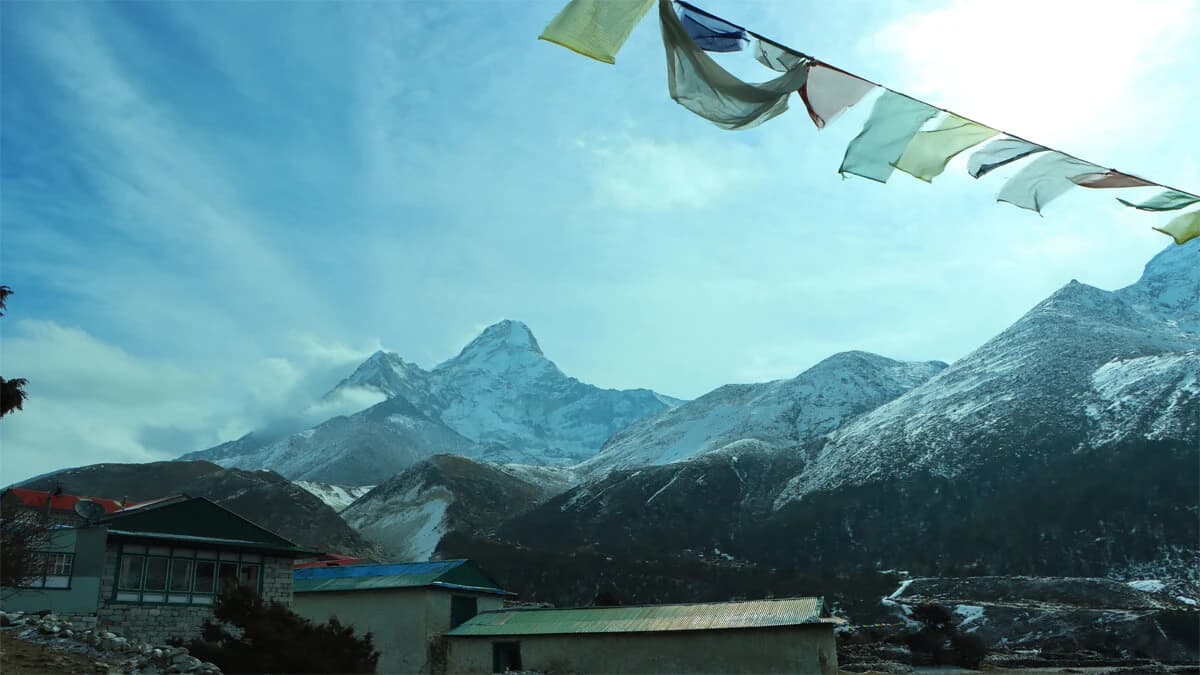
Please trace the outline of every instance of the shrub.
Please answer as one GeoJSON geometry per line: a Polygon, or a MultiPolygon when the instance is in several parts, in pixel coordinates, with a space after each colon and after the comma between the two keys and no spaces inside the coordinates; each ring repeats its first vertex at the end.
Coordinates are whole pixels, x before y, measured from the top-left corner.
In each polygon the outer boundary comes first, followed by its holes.
{"type": "Polygon", "coordinates": [[[239,587],[221,595],[214,609],[214,616],[219,622],[206,621],[201,638],[186,643],[190,653],[200,659],[213,662],[225,672],[244,673],[374,673],[379,656],[373,645],[371,633],[356,638],[353,627],[344,626],[334,617],[324,624],[317,624],[297,614],[278,601],[265,602],[249,588],[239,587]]]}

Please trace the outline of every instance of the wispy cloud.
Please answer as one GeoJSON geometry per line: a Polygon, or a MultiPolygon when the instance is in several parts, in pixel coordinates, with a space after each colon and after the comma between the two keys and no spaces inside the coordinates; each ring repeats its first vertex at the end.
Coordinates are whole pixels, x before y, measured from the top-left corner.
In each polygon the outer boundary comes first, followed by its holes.
{"type": "Polygon", "coordinates": [[[110,461],[147,461],[164,459],[221,442],[256,429],[270,429],[278,433],[295,431],[334,415],[356,411],[380,401],[379,393],[350,390],[329,401],[317,398],[378,347],[353,348],[342,344],[323,344],[303,335],[280,346],[286,350],[251,364],[210,364],[192,369],[165,358],[138,355],[104,341],[79,328],[48,321],[24,320],[6,331],[4,349],[6,376],[27,378],[29,399],[24,409],[6,417],[0,427],[0,442],[5,446],[0,481],[6,483],[55,466],[110,461]]]}

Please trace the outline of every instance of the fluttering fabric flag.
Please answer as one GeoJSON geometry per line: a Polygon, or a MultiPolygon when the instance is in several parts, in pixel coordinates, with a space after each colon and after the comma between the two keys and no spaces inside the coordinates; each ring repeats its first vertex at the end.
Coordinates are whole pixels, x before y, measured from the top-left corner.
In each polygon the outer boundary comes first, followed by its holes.
{"type": "Polygon", "coordinates": [[[1157,185],[1143,179],[1113,170],[1108,170],[1100,173],[1077,176],[1072,179],[1077,185],[1090,188],[1115,188],[1148,187],[1157,185]]]}
{"type": "Polygon", "coordinates": [[[1003,138],[992,142],[972,154],[968,159],[968,173],[974,178],[979,178],[996,169],[1036,153],[1048,150],[1046,147],[1015,138],[1003,138]]]}
{"type": "Polygon", "coordinates": [[[786,111],[788,95],[804,84],[807,76],[808,62],[799,64],[779,77],[761,84],[746,83],[725,70],[695,44],[681,23],[669,0],[660,0],[660,19],[667,60],[669,90],[671,97],[683,107],[725,129],[744,129],[756,126],[786,111]]]}
{"type": "Polygon", "coordinates": [[[1181,245],[1195,238],[1200,237],[1200,211],[1193,211],[1176,217],[1163,227],[1154,229],[1172,237],[1177,245],[1181,245]]]}
{"type": "Polygon", "coordinates": [[[1174,190],[1166,190],[1139,204],[1118,198],[1119,202],[1131,208],[1148,211],[1166,211],[1180,209],[1193,204],[1200,203],[1200,197],[1174,190]]]}
{"type": "Polygon", "coordinates": [[[806,56],[786,49],[761,39],[756,39],[755,58],[765,66],[779,72],[785,72],[808,60],[806,56]]]}
{"type": "Polygon", "coordinates": [[[934,129],[918,132],[905,149],[899,160],[895,164],[895,168],[926,182],[931,182],[933,178],[941,174],[950,160],[960,153],[983,142],[999,133],[997,130],[965,119],[949,112],[934,129]]]}
{"type": "Polygon", "coordinates": [[[750,41],[746,30],[733,24],[693,11],[686,6],[681,6],[680,19],[682,24],[695,43],[703,50],[711,52],[727,52],[740,51],[746,47],[750,41]]]}
{"type": "Polygon", "coordinates": [[[1007,181],[997,196],[997,200],[1040,213],[1042,208],[1077,184],[1073,179],[1078,176],[1099,173],[1104,173],[1104,169],[1094,164],[1054,151],[1036,159],[1007,181]]]}
{"type": "Polygon", "coordinates": [[[863,129],[849,144],[839,171],[842,175],[849,173],[881,182],[886,182],[894,169],[894,165],[899,159],[914,136],[926,122],[939,112],[937,108],[890,90],[885,90],[882,96],[877,100],[863,129]]]}
{"type": "Polygon", "coordinates": [[[616,55],[638,22],[646,13],[655,0],[571,0],[547,26],[539,38],[560,45],[585,56],[614,65],[616,55]]]}
{"type": "Polygon", "coordinates": [[[823,128],[843,112],[856,104],[878,86],[825,63],[814,62],[810,68],[808,79],[799,92],[813,122],[819,129],[823,128]]]}

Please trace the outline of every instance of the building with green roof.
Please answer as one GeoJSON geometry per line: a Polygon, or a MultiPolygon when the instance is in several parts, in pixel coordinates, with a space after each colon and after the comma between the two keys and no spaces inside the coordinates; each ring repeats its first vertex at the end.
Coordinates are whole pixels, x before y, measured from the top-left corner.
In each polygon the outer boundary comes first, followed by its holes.
{"type": "Polygon", "coordinates": [[[603,673],[808,673],[833,674],[837,672],[836,644],[833,629],[841,620],[830,617],[821,598],[801,597],[737,602],[577,608],[511,608],[481,613],[448,632],[448,673],[486,673],[522,670],[541,672],[603,673]]]}
{"type": "Polygon", "coordinates": [[[120,634],[128,639],[164,644],[169,638],[197,638],[205,621],[210,618],[218,594],[233,586],[249,586],[266,599],[292,603],[292,571],[294,558],[315,554],[207,499],[180,495],[134,504],[47,492],[15,489],[6,491],[5,498],[20,500],[19,508],[33,511],[50,523],[56,523],[44,549],[43,576],[25,587],[6,591],[2,607],[7,610],[37,611],[46,610],[120,634]],[[72,508],[56,508],[60,501],[72,508]]]}

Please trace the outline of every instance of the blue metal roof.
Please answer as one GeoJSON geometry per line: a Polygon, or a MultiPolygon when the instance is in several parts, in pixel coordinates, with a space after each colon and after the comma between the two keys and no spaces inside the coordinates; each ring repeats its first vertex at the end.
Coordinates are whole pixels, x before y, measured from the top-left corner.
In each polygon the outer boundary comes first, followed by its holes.
{"type": "Polygon", "coordinates": [[[388,564],[368,564],[298,569],[294,573],[294,591],[298,593],[432,587],[502,595],[515,595],[505,590],[469,560],[454,560],[388,564]]]}
{"type": "Polygon", "coordinates": [[[421,577],[427,579],[426,583],[431,582],[444,573],[466,562],[466,560],[437,561],[385,564],[368,564],[309,568],[297,570],[294,575],[294,580],[392,576],[399,577],[421,577]]]}

